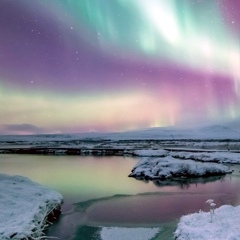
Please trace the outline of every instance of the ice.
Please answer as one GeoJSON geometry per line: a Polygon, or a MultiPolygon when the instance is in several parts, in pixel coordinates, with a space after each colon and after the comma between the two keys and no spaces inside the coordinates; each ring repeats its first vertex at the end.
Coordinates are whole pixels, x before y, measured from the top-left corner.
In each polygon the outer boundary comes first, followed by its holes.
{"type": "Polygon", "coordinates": [[[13,239],[18,240],[26,238],[38,238],[42,236],[44,229],[46,225],[46,217],[55,209],[59,209],[62,202],[62,197],[59,193],[37,183],[33,182],[27,178],[19,176],[11,176],[3,174],[0,174],[0,207],[1,211],[0,218],[0,239],[2,240],[13,239]]]}
{"type": "Polygon", "coordinates": [[[101,240],[127,240],[131,239],[132,240],[150,240],[154,238],[160,231],[160,228],[130,228],[112,227],[103,227],[100,234],[101,236],[101,240]]]}

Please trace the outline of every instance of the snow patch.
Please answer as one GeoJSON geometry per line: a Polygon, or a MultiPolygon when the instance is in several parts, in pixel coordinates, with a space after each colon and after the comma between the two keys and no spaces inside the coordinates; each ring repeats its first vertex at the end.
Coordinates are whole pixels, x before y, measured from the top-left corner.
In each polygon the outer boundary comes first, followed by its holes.
{"type": "Polygon", "coordinates": [[[39,238],[43,235],[43,231],[46,224],[47,217],[54,209],[59,209],[62,202],[63,197],[59,193],[39,184],[32,181],[27,178],[19,176],[11,176],[3,174],[0,174],[0,187],[3,191],[0,192],[0,207],[1,211],[0,218],[0,239],[2,240],[13,239],[17,240],[30,238],[35,239],[39,238]]]}
{"type": "Polygon", "coordinates": [[[240,213],[240,206],[235,207],[228,205],[224,205],[214,210],[213,218],[211,221],[211,216],[210,212],[202,212],[191,214],[184,216],[182,216],[175,232],[174,235],[177,240],[208,240],[212,239],[223,240],[235,240],[240,239],[240,227],[239,229],[240,219],[239,217],[240,213]]]}
{"type": "Polygon", "coordinates": [[[164,150],[154,150],[148,149],[150,150],[135,150],[134,153],[135,156],[150,157],[164,157],[168,155],[168,151],[164,150]]]}
{"type": "Polygon", "coordinates": [[[240,155],[239,153],[229,152],[170,152],[170,155],[181,159],[190,159],[198,161],[208,162],[227,163],[235,164],[240,163],[240,155]]]}

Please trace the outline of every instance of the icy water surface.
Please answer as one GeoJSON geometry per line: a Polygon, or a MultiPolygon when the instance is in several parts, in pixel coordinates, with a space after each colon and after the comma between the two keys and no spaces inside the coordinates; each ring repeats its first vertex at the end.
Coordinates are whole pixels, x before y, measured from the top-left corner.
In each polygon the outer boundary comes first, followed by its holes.
{"type": "Polygon", "coordinates": [[[119,157],[94,157],[72,156],[48,156],[26,155],[0,155],[0,173],[15,174],[29,177],[33,180],[48,186],[62,193],[64,198],[63,213],[59,220],[48,230],[47,234],[65,240],[108,240],[106,239],[123,240],[128,239],[159,240],[172,239],[172,234],[181,215],[196,212],[200,210],[207,211],[207,205],[205,201],[210,198],[213,198],[218,206],[225,204],[230,204],[235,205],[240,204],[239,194],[240,192],[240,167],[236,165],[230,167],[235,170],[233,174],[222,177],[218,177],[206,179],[200,179],[192,181],[172,182],[166,185],[161,182],[148,182],[138,181],[132,178],[127,177],[133,167],[136,163],[138,159],[119,157]]]}

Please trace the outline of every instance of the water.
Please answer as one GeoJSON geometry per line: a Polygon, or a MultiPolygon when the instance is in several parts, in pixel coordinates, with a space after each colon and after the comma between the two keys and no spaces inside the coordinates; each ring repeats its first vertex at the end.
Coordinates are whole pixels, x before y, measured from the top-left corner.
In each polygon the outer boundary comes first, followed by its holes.
{"type": "Polygon", "coordinates": [[[60,192],[64,197],[64,203],[62,207],[63,214],[57,222],[48,230],[47,234],[51,236],[55,236],[65,240],[76,240],[80,239],[85,240],[98,240],[99,233],[102,227],[113,227],[142,228],[155,227],[162,228],[162,230],[155,239],[159,239],[163,240],[172,238],[172,234],[180,217],[185,214],[196,212],[200,210],[207,211],[208,207],[205,201],[210,198],[213,198],[218,206],[225,204],[229,204],[236,205],[240,204],[240,181],[239,166],[231,166],[234,170],[233,174],[222,177],[217,177],[177,183],[170,183],[166,186],[159,182],[146,182],[140,181],[127,177],[133,167],[136,163],[137,159],[126,157],[94,157],[72,156],[49,156],[27,155],[0,155],[0,172],[13,175],[21,175],[48,186],[60,192]]]}

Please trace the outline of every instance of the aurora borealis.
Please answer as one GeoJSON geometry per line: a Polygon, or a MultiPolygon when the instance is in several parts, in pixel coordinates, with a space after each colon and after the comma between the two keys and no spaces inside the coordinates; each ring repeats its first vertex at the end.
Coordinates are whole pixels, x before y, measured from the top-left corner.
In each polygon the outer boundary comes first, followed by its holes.
{"type": "Polygon", "coordinates": [[[240,121],[240,1],[236,0],[89,0],[18,0],[0,0],[0,134],[63,133],[71,133],[91,131],[117,131],[158,126],[184,126],[221,121],[240,121]]]}

